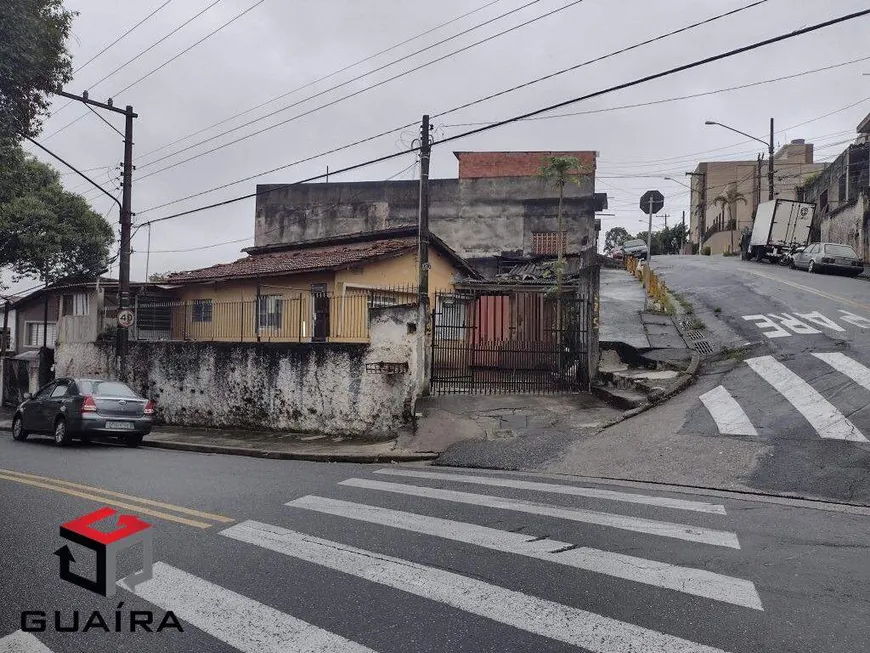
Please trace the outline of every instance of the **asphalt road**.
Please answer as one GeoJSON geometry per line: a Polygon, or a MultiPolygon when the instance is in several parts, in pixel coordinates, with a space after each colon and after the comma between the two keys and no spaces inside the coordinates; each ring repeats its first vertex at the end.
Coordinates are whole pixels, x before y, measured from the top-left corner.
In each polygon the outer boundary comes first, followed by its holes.
{"type": "Polygon", "coordinates": [[[708,327],[702,332],[715,343],[745,350],[716,365],[708,365],[705,372],[716,381],[698,384],[703,391],[680,421],[680,433],[705,437],[730,438],[770,446],[746,479],[746,484],[760,490],[803,494],[851,502],[870,503],[870,329],[870,282],[860,279],[814,274],[727,257],[672,256],[654,259],[652,266],[663,274],[669,288],[686,296],[694,305],[696,314],[708,327]]]}
{"type": "MultiPolygon", "coordinates": [[[[425,467],[303,463],[95,445],[58,448],[43,439],[17,443],[7,436],[0,439],[0,547],[3,552],[0,597],[0,651],[32,652],[345,651],[419,652],[598,651],[609,653],[864,651],[870,638],[869,510],[623,484],[580,484],[561,477],[425,467]],[[75,558],[70,571],[88,579],[96,575],[97,560],[83,546],[60,538],[59,525],[106,506],[150,523],[155,563],[153,579],[104,597],[62,579],[56,550],[68,543],[75,558]],[[131,611],[153,616],[152,630],[166,618],[170,609],[182,628],[130,632],[131,611]],[[22,611],[47,613],[46,632],[20,633],[22,611]],[[78,632],[56,632],[55,611],[67,629],[79,611],[78,632]]],[[[119,578],[137,571],[141,555],[139,548],[119,553],[119,578]]],[[[93,526],[104,533],[125,529],[129,519],[114,526],[105,520],[93,526]]]]}

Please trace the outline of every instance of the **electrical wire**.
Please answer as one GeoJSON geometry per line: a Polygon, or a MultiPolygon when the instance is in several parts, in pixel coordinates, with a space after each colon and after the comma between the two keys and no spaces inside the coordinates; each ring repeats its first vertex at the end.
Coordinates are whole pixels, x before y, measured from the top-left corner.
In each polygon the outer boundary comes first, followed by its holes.
{"type": "Polygon", "coordinates": [[[503,0],[491,0],[485,4],[451,19],[401,42],[368,56],[342,68],[265,101],[255,106],[172,141],[159,147],[139,155],[136,160],[142,159],[216,127],[248,114],[269,104],[349,70],[438,30],[471,15],[479,12],[503,0]]]}
{"type": "MultiPolygon", "coordinates": [[[[541,114],[573,104],[666,77],[774,44],[791,39],[870,14],[870,9],[866,9],[788,32],[698,60],[626,82],[502,120],[433,142],[433,146],[461,139],[513,123],[528,117],[541,114]]],[[[282,184],[241,196],[148,221],[148,223],[160,222],[227,205],[293,186],[322,179],[325,175],[320,174],[291,184],[282,184]]],[[[392,159],[421,148],[417,147],[403,151],[386,155],[334,171],[332,174],[340,174],[392,159]]]]}
{"type": "MultiPolygon", "coordinates": [[[[353,92],[258,130],[182,160],[165,166],[140,177],[140,180],[179,166],[286,124],[377,88],[383,85],[488,42],[581,3],[585,0],[573,0],[563,6],[451,52],[353,92]]],[[[144,169],[156,163],[221,137],[249,125],[282,112],[323,94],[352,82],[357,78],[353,79],[270,113],[262,117],[248,122],[172,153],[159,158],[141,166],[144,169]]],[[[532,0],[532,4],[541,0],[532,0]]],[[[368,73],[359,77],[365,77],[368,73]]]]}
{"type": "Polygon", "coordinates": [[[117,96],[135,86],[188,52],[213,36],[263,3],[266,0],[256,0],[258,1],[232,18],[219,26],[194,43],[172,57],[160,65],[113,94],[113,96],[117,96]]]}
{"type": "MultiPolygon", "coordinates": [[[[220,2],[222,0],[214,0],[202,10],[175,28],[164,36],[112,71],[94,83],[90,85],[89,89],[93,89],[142,56],[179,31],[220,2]]],[[[43,138],[44,141],[57,135],[89,114],[86,112],[43,138]]]]}
{"type": "Polygon", "coordinates": [[[117,202],[117,199],[113,196],[109,192],[86,175],[80,171],[56,154],[46,148],[35,140],[28,136],[23,137],[44,151],[48,154],[62,163],[78,174],[115,201],[117,202]]]}

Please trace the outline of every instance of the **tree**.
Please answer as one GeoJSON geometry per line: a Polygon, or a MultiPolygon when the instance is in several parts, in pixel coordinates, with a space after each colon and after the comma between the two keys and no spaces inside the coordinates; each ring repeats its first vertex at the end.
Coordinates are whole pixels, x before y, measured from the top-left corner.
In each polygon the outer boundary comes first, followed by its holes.
{"type": "Polygon", "coordinates": [[[8,143],[0,148],[0,268],[10,268],[16,281],[24,277],[36,277],[47,283],[66,277],[79,276],[93,276],[106,266],[110,246],[114,239],[112,227],[102,216],[92,211],[83,197],[66,191],[61,187],[58,174],[51,167],[24,154],[20,147],[8,143]]]}
{"type": "Polygon", "coordinates": [[[742,193],[738,191],[735,184],[730,184],[724,192],[713,199],[715,205],[721,208],[728,207],[729,222],[733,221],[731,225],[730,236],[730,251],[734,253],[734,235],[737,225],[737,213],[736,208],[738,203],[742,202],[745,206],[747,202],[746,198],[742,193]]]}
{"type": "Polygon", "coordinates": [[[65,45],[74,14],[63,7],[62,0],[4,0],[0,18],[0,138],[35,136],[40,131],[42,119],[49,105],[48,93],[61,88],[72,79],[71,59],[65,45]]]}
{"type": "Polygon", "coordinates": [[[622,227],[617,226],[608,230],[605,236],[605,251],[610,251],[624,244],[625,241],[632,239],[628,231],[622,227]]]}
{"type": "MultiPolygon", "coordinates": [[[[542,161],[539,173],[546,183],[558,190],[559,196],[557,214],[557,261],[556,268],[558,305],[561,306],[561,298],[563,287],[565,236],[564,232],[562,211],[565,186],[569,183],[580,183],[577,175],[580,171],[580,161],[575,157],[563,157],[549,156],[542,161]]],[[[558,318],[561,325],[561,314],[558,318]]]]}

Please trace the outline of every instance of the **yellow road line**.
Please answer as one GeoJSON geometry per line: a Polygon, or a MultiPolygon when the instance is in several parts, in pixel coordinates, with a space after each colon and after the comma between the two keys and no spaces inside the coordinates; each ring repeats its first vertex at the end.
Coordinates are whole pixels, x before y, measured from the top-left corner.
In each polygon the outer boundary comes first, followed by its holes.
{"type": "Polygon", "coordinates": [[[0,473],[48,482],[57,485],[67,486],[75,488],[97,492],[103,495],[131,500],[136,502],[206,519],[224,523],[230,523],[236,520],[224,516],[148,499],[146,499],[101,488],[48,477],[44,477],[12,470],[0,469],[0,473]]]}
{"type": "Polygon", "coordinates": [[[870,305],[858,302],[836,295],[831,294],[806,286],[792,282],[756,271],[752,270],[744,270],[751,274],[788,285],[817,295],[831,300],[840,302],[854,306],[870,312],[870,305]]]}
{"type": "Polygon", "coordinates": [[[0,473],[0,478],[32,486],[50,490],[93,501],[122,508],[153,517],[203,529],[209,528],[213,524],[194,520],[146,508],[96,495],[41,482],[6,474],[0,473]]]}

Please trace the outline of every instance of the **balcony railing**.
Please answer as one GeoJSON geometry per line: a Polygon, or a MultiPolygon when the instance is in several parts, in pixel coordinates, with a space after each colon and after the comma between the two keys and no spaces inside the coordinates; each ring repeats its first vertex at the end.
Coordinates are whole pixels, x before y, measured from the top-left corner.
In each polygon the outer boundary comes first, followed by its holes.
{"type": "Polygon", "coordinates": [[[416,303],[418,290],[409,286],[373,289],[349,288],[340,293],[295,292],[278,294],[261,294],[248,299],[234,301],[206,298],[177,301],[161,301],[139,298],[136,308],[136,321],[130,331],[130,339],[144,341],[294,342],[331,342],[364,343],[369,341],[369,317],[372,308],[416,303]]]}

